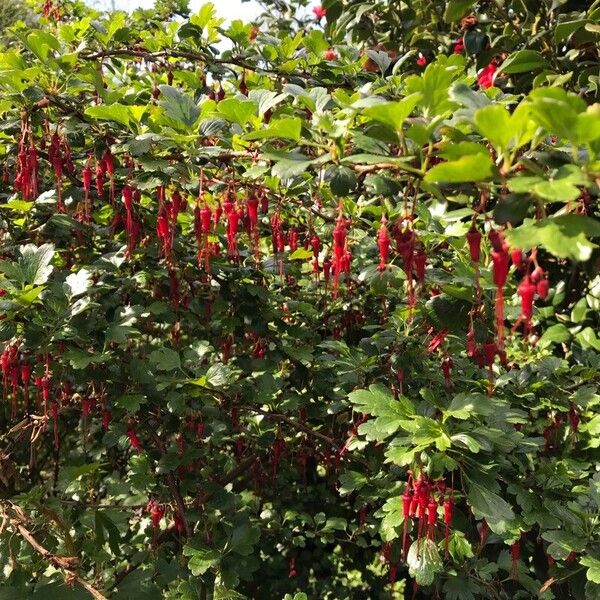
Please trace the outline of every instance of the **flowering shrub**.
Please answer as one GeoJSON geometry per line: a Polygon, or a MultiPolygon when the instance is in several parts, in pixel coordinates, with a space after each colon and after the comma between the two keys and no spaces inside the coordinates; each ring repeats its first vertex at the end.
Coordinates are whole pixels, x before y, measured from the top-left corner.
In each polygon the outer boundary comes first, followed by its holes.
{"type": "Polygon", "coordinates": [[[597,59],[599,5],[498,2],[463,2],[397,4],[329,1],[311,11],[294,12],[302,2],[265,2],[267,10],[256,24],[224,23],[210,2],[182,21],[164,1],[160,10],[101,15],[69,1],[47,0],[34,29],[15,24],[0,58],[2,133],[0,332],[3,382],[0,551],[5,559],[0,597],[228,599],[247,598],[600,598],[598,417],[600,277],[598,273],[600,146],[597,59]]]}

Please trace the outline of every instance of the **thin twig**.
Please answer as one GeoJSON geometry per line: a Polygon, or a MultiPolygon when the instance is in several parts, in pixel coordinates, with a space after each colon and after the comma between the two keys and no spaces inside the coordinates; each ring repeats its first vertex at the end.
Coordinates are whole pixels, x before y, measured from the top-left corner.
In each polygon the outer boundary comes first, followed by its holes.
{"type": "Polygon", "coordinates": [[[283,422],[301,431],[318,438],[326,442],[337,451],[341,451],[341,448],[337,442],[333,439],[283,414],[266,411],[257,407],[245,406],[241,406],[240,408],[251,411],[264,416],[267,418],[283,422]]]}
{"type": "Polygon", "coordinates": [[[13,515],[7,515],[6,508],[3,504],[0,508],[3,516],[7,517],[9,522],[18,532],[23,539],[28,542],[33,549],[44,559],[57,568],[63,571],[67,582],[76,582],[88,592],[91,596],[97,600],[108,600],[104,595],[88,582],[79,576],[74,569],[78,563],[77,557],[69,557],[56,555],[40,544],[25,525],[27,519],[24,513],[19,509],[13,506],[13,515]]]}

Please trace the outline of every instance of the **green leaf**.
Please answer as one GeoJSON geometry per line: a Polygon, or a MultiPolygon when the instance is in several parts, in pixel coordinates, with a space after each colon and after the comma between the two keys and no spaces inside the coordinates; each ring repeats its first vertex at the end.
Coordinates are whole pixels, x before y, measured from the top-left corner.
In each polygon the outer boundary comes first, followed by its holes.
{"type": "Polygon", "coordinates": [[[446,580],[443,587],[444,598],[447,600],[476,600],[476,598],[480,598],[484,588],[475,583],[471,578],[450,575],[446,580]]]}
{"type": "Polygon", "coordinates": [[[285,158],[278,161],[273,165],[272,170],[273,176],[278,177],[283,180],[291,179],[303,173],[311,166],[312,162],[311,160],[306,160],[293,158],[287,159],[285,158]]]}
{"type": "Polygon", "coordinates": [[[137,412],[142,404],[146,403],[147,400],[145,395],[141,394],[126,394],[121,396],[114,402],[118,407],[122,408],[131,413],[137,412]]]}
{"type": "Polygon", "coordinates": [[[455,332],[460,330],[466,326],[468,319],[468,313],[471,307],[470,302],[451,297],[445,294],[439,294],[427,301],[426,305],[431,319],[438,330],[446,329],[451,332],[455,332]]]}
{"type": "Polygon", "coordinates": [[[448,0],[444,14],[444,20],[447,22],[452,22],[456,21],[460,19],[472,10],[473,3],[472,0],[448,0]]]}
{"type": "Polygon", "coordinates": [[[252,100],[242,100],[235,98],[230,98],[220,101],[217,106],[219,115],[226,120],[239,124],[241,126],[245,125],[255,114],[257,110],[257,106],[252,100]]]}
{"type": "Polygon", "coordinates": [[[91,276],[91,272],[84,268],[75,273],[68,275],[65,281],[70,291],[71,296],[74,297],[86,293],[92,283],[91,276]]]}
{"type": "Polygon", "coordinates": [[[363,111],[363,115],[386,125],[398,133],[402,132],[402,125],[418,103],[423,95],[415,93],[397,102],[386,102],[369,107],[363,111]]]}
{"type": "Polygon", "coordinates": [[[289,257],[290,260],[306,260],[313,257],[313,250],[308,250],[302,247],[300,247],[293,252],[289,257]]]}
{"type": "Polygon", "coordinates": [[[585,25],[587,21],[586,19],[575,19],[570,21],[564,20],[560,20],[557,24],[554,29],[554,38],[557,43],[562,41],[568,38],[576,31],[585,25]]]}
{"type": "Polygon", "coordinates": [[[72,368],[77,370],[86,368],[91,364],[97,364],[105,362],[109,359],[109,355],[106,355],[90,353],[84,351],[76,348],[71,348],[65,352],[64,357],[70,364],[72,368]]]}
{"type": "Polygon", "coordinates": [[[262,117],[267,111],[272,109],[283,101],[289,95],[286,93],[279,93],[263,89],[253,89],[248,93],[248,98],[258,106],[258,116],[262,117]]]}
{"type": "Polygon", "coordinates": [[[600,560],[595,558],[588,555],[584,555],[579,561],[580,564],[588,567],[586,574],[587,579],[593,583],[600,584],[600,560]]]}
{"type": "Polygon", "coordinates": [[[357,490],[359,490],[366,485],[368,481],[366,476],[359,472],[351,471],[340,474],[339,481],[340,485],[338,490],[341,495],[347,495],[357,490]]]}
{"type": "Polygon", "coordinates": [[[367,56],[378,66],[380,71],[382,75],[385,74],[391,63],[391,59],[387,52],[381,51],[371,50],[367,50],[367,56]]]}
{"type": "Polygon", "coordinates": [[[503,224],[510,223],[515,226],[523,222],[527,215],[531,206],[531,199],[519,195],[509,194],[503,198],[499,198],[497,203],[493,210],[493,215],[494,221],[498,224],[503,224]]]}
{"type": "Polygon", "coordinates": [[[600,351],[600,339],[596,335],[595,330],[591,327],[586,327],[580,332],[576,334],[576,338],[583,348],[593,348],[598,351],[600,351]]]}
{"type": "Polygon", "coordinates": [[[508,521],[512,521],[515,517],[512,507],[501,497],[487,488],[469,479],[469,488],[467,496],[469,504],[474,514],[478,518],[485,518],[492,529],[497,533],[501,533],[506,530],[508,521]]]}
{"type": "Polygon", "coordinates": [[[576,200],[580,196],[580,191],[576,186],[569,182],[564,180],[556,180],[552,181],[544,181],[535,185],[533,190],[535,194],[548,201],[560,201],[567,202],[576,200]]]}
{"type": "Polygon", "coordinates": [[[187,128],[192,127],[196,122],[200,114],[200,110],[190,95],[184,93],[177,88],[167,85],[160,85],[159,88],[161,93],[159,105],[163,108],[167,116],[187,128]]]}
{"type": "Polygon", "coordinates": [[[453,435],[450,438],[453,443],[457,442],[461,445],[468,448],[471,453],[477,453],[481,450],[481,446],[478,441],[471,436],[465,433],[458,433],[453,435]]]}
{"type": "Polygon", "coordinates": [[[247,597],[234,590],[230,589],[220,583],[216,583],[213,592],[212,600],[247,600],[247,597]]]}
{"type": "Polygon", "coordinates": [[[473,549],[471,544],[466,538],[464,533],[458,529],[454,529],[451,534],[448,547],[450,555],[458,562],[462,562],[466,559],[474,557],[473,549]]]}
{"type": "Polygon", "coordinates": [[[517,51],[509,55],[499,68],[499,72],[503,72],[509,74],[514,74],[534,71],[548,68],[548,64],[545,58],[538,52],[526,49],[517,51]]]}
{"type": "Polygon", "coordinates": [[[27,45],[32,52],[43,62],[45,62],[49,54],[52,50],[56,51],[60,51],[60,44],[57,38],[47,31],[36,29],[27,36],[27,45]]]}
{"type": "Polygon", "coordinates": [[[329,48],[330,44],[325,36],[323,32],[317,29],[312,29],[304,38],[303,42],[305,47],[316,56],[320,58],[323,52],[329,48]]]}
{"type": "Polygon", "coordinates": [[[17,263],[6,261],[0,261],[0,272],[4,273],[7,279],[18,287],[23,288],[28,285],[38,286],[47,282],[52,272],[53,268],[50,264],[54,255],[54,246],[51,244],[44,244],[39,247],[33,244],[28,244],[23,246],[19,247],[20,256],[17,263]]]}
{"type": "Polygon", "coordinates": [[[563,258],[570,258],[577,261],[586,261],[591,257],[592,251],[597,246],[587,238],[592,237],[600,237],[600,222],[584,215],[569,214],[526,223],[517,228],[506,230],[506,236],[511,246],[529,249],[535,246],[542,246],[548,251],[556,256],[563,258]]]}
{"type": "Polygon", "coordinates": [[[551,326],[546,329],[542,335],[538,343],[540,348],[544,348],[557,343],[562,343],[567,341],[570,339],[571,335],[569,331],[565,325],[559,323],[551,326]]]}
{"type": "Polygon", "coordinates": [[[219,563],[221,555],[217,550],[206,548],[195,548],[187,544],[183,549],[183,555],[190,557],[188,564],[193,576],[197,576],[202,575],[219,563]]]}
{"type": "Polygon", "coordinates": [[[288,139],[296,142],[300,139],[302,123],[301,119],[297,117],[286,117],[278,119],[273,119],[267,128],[249,133],[243,136],[245,140],[267,139],[272,138],[288,139]]]}
{"type": "Polygon", "coordinates": [[[380,524],[380,531],[382,536],[385,541],[389,541],[397,538],[400,534],[399,527],[404,523],[402,500],[401,496],[395,496],[388,499],[382,508],[384,516],[380,524]]]}
{"type": "Polygon", "coordinates": [[[369,414],[373,416],[403,416],[414,413],[414,407],[408,398],[401,396],[396,400],[389,389],[379,384],[371,384],[368,390],[362,389],[354,391],[349,394],[349,399],[351,403],[356,405],[361,412],[369,414]]]}
{"type": "Polygon", "coordinates": [[[445,417],[450,416],[462,420],[469,419],[475,414],[486,416],[493,414],[497,407],[489,396],[481,393],[474,393],[464,392],[455,395],[449,407],[444,411],[445,417]]]}
{"type": "Polygon", "coordinates": [[[559,88],[540,88],[532,91],[529,95],[527,100],[531,108],[531,114],[534,120],[550,134],[557,135],[564,140],[576,140],[578,133],[578,116],[586,110],[586,103],[576,95],[559,88]]]}
{"type": "Polygon", "coordinates": [[[509,125],[510,121],[510,114],[504,106],[498,104],[494,104],[480,109],[475,113],[474,118],[475,124],[482,135],[489,140],[494,147],[502,151],[508,148],[513,134],[509,125]]]}
{"type": "Polygon", "coordinates": [[[483,92],[477,92],[463,82],[457,82],[449,89],[449,95],[451,99],[469,109],[474,110],[482,108],[490,105],[490,100],[483,92]]]}
{"type": "Polygon", "coordinates": [[[490,179],[494,176],[494,165],[490,157],[481,153],[461,157],[457,160],[444,162],[436,165],[427,172],[424,179],[428,182],[449,183],[454,183],[484,181],[490,179]]]}
{"type": "Polygon", "coordinates": [[[332,193],[336,196],[346,196],[353,190],[354,190],[357,184],[357,179],[353,170],[344,166],[332,166],[326,170],[324,180],[328,182],[331,188],[332,193]]]}
{"type": "Polygon", "coordinates": [[[406,561],[409,568],[409,574],[415,579],[417,584],[421,586],[427,586],[432,584],[436,575],[443,570],[443,563],[436,545],[434,541],[424,536],[422,539],[414,541],[411,545],[407,555],[406,561]]]}
{"type": "Polygon", "coordinates": [[[22,269],[24,281],[33,285],[41,285],[47,282],[53,268],[50,264],[54,255],[54,246],[51,244],[44,244],[38,247],[32,244],[20,247],[21,258],[20,262],[22,269]]]}
{"type": "Polygon", "coordinates": [[[550,530],[542,533],[542,538],[550,543],[548,549],[548,553],[554,558],[558,560],[563,560],[567,558],[571,552],[582,552],[586,545],[586,540],[567,531],[557,530],[550,530]]]}
{"type": "Polygon", "coordinates": [[[85,114],[97,120],[112,121],[119,123],[129,128],[131,116],[129,106],[118,103],[112,103],[114,104],[106,105],[90,106],[85,109],[85,114]]]}
{"type": "Polygon", "coordinates": [[[171,371],[180,368],[181,364],[179,354],[175,351],[169,348],[164,347],[150,352],[149,360],[152,365],[159,370],[164,371],[171,371]]]}
{"type": "Polygon", "coordinates": [[[236,371],[226,364],[220,363],[216,363],[210,366],[206,374],[206,381],[209,386],[216,388],[222,388],[231,385],[235,380],[237,376],[236,371]]]}

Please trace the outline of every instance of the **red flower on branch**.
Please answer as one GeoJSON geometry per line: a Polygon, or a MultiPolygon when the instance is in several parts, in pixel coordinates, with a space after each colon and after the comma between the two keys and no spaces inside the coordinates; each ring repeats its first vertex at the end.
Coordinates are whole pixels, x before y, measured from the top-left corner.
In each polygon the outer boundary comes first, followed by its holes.
{"type": "Polygon", "coordinates": [[[327,12],[327,11],[324,7],[320,6],[314,6],[312,10],[314,14],[316,19],[319,20],[326,16],[327,12]]]}
{"type": "Polygon", "coordinates": [[[494,84],[495,77],[498,69],[498,67],[493,61],[482,69],[479,74],[477,80],[480,87],[486,89],[492,87],[494,84]]]}

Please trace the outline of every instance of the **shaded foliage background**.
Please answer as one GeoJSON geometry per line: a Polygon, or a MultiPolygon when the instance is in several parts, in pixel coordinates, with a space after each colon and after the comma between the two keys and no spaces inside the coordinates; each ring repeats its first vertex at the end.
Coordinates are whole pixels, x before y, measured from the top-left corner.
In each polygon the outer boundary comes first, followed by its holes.
{"type": "Polygon", "coordinates": [[[0,553],[4,567],[0,598],[353,598],[595,598],[600,596],[598,413],[600,278],[598,274],[600,112],[598,103],[599,2],[324,2],[320,13],[296,10],[308,3],[276,0],[255,24],[223,23],[210,3],[184,20],[185,4],[159,3],[154,11],[101,15],[80,3],[45,1],[35,27],[16,23],[0,56],[1,235],[0,298],[3,382],[0,553]]]}

